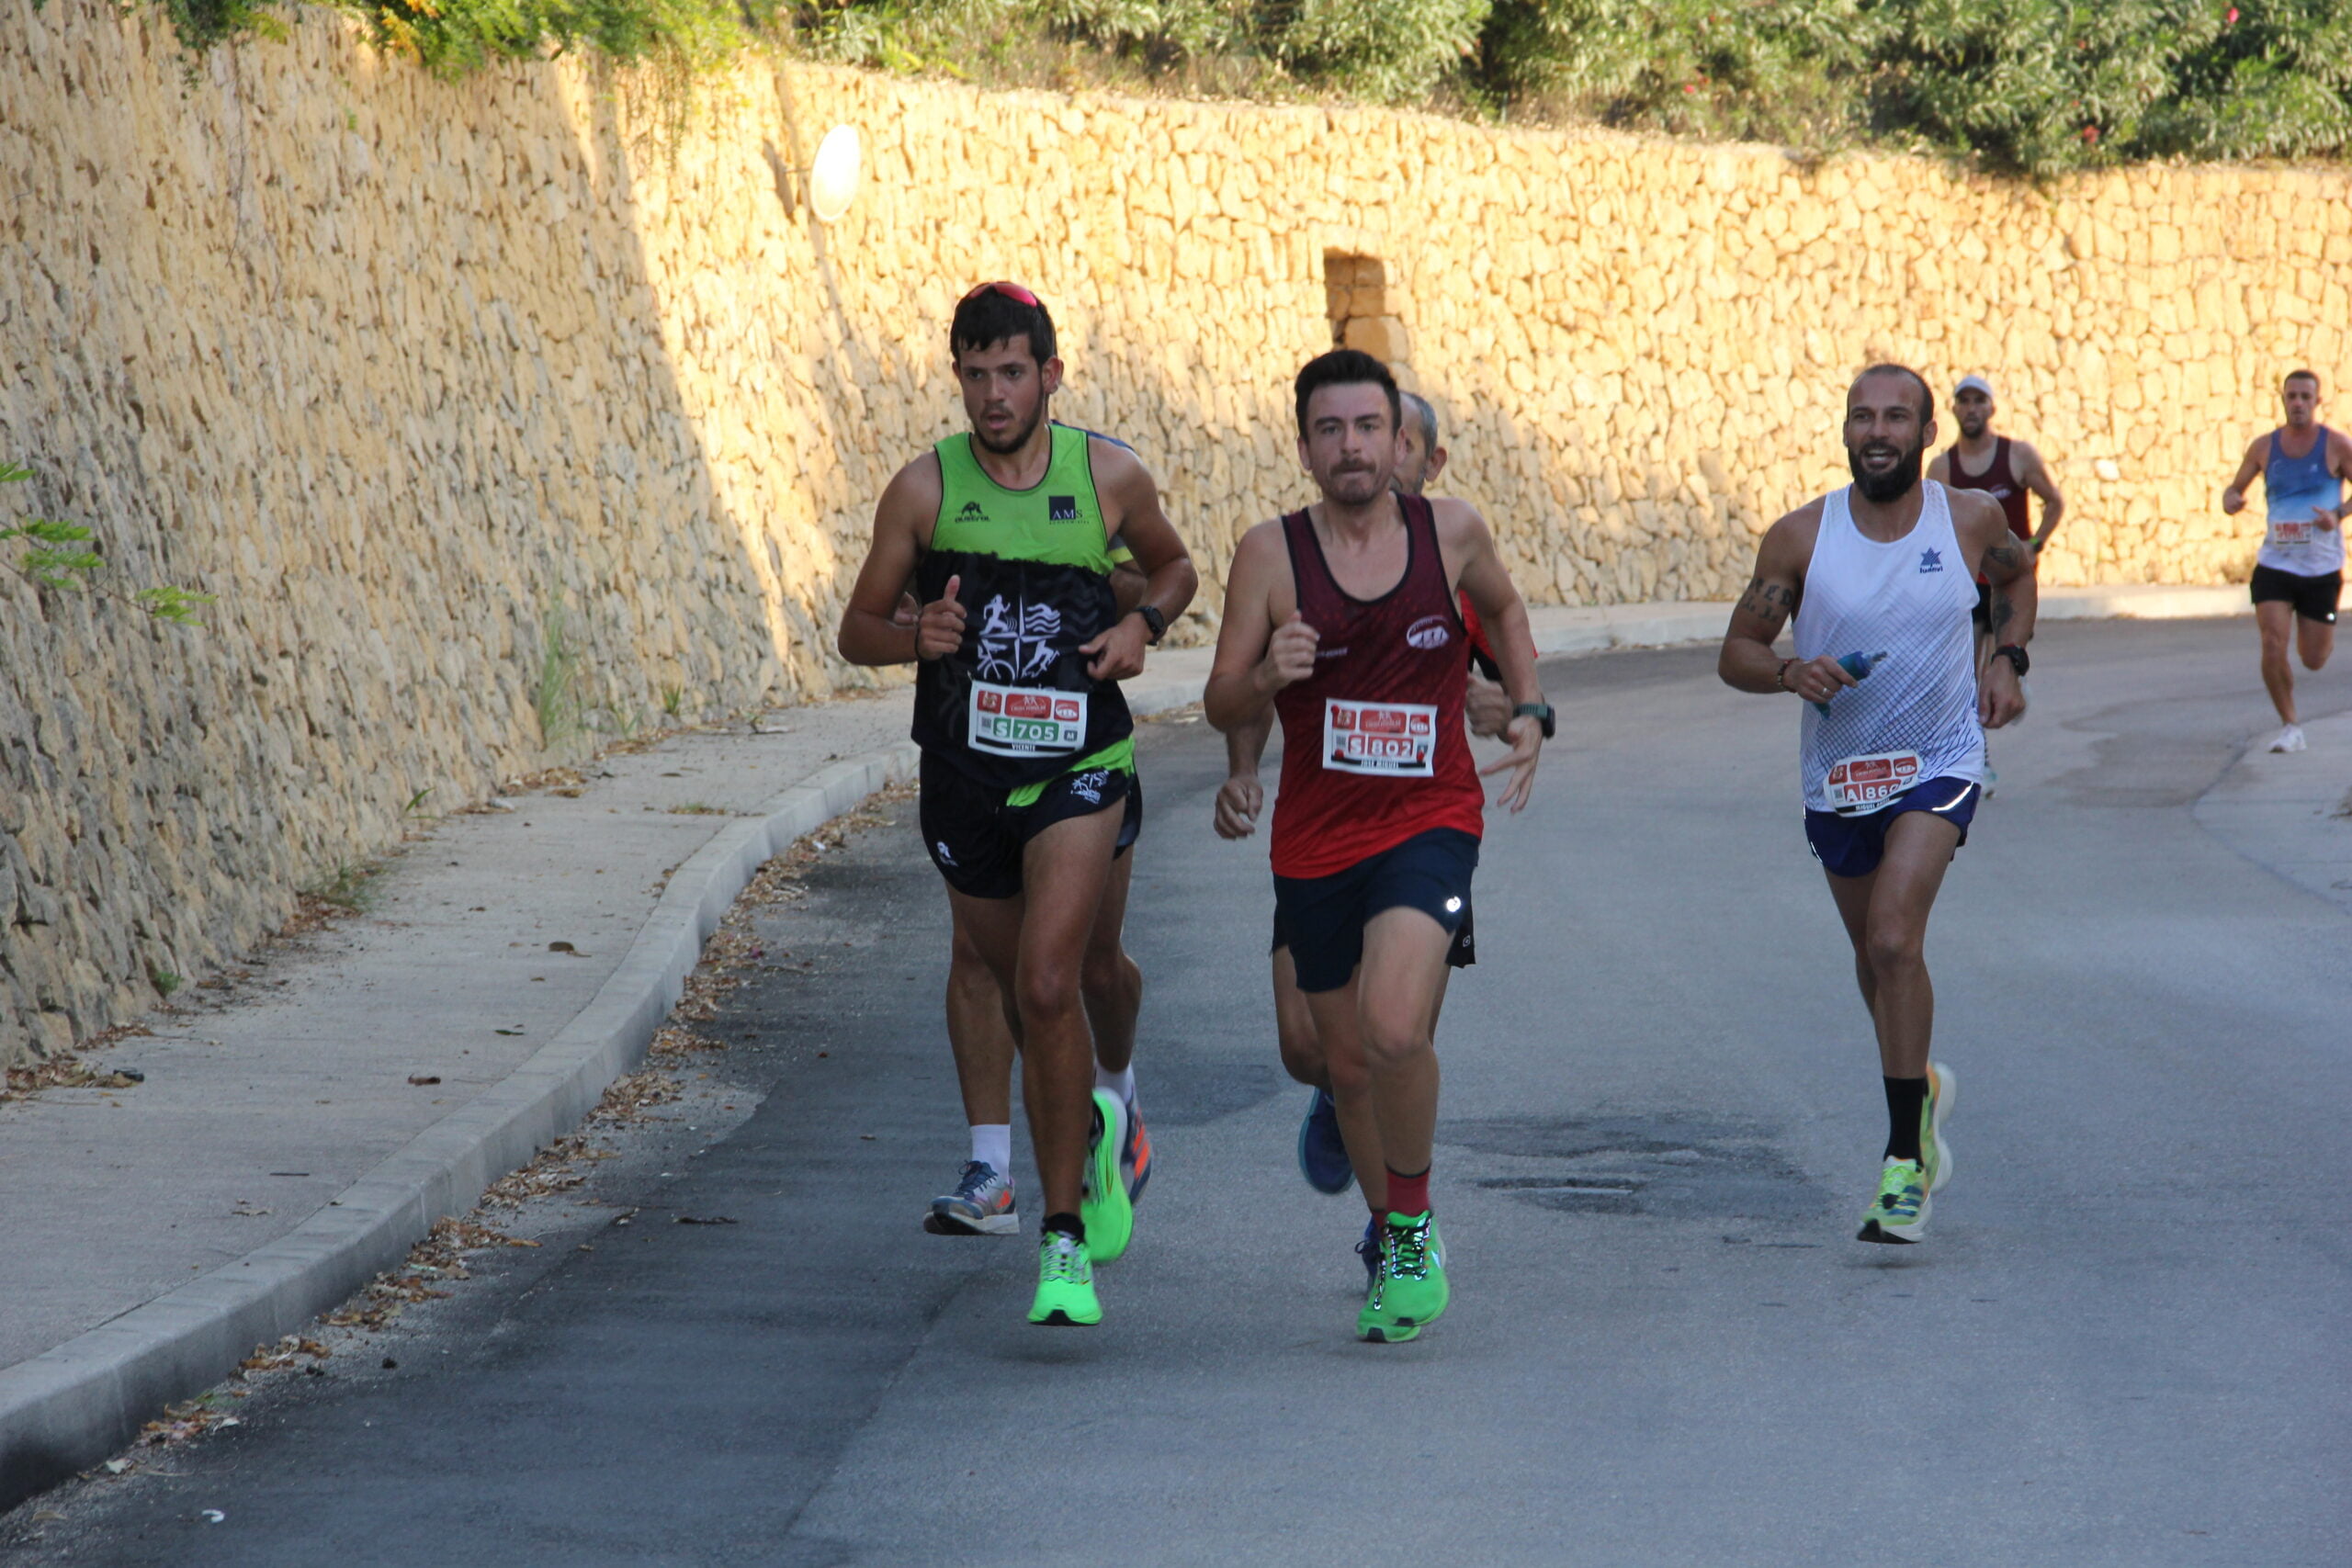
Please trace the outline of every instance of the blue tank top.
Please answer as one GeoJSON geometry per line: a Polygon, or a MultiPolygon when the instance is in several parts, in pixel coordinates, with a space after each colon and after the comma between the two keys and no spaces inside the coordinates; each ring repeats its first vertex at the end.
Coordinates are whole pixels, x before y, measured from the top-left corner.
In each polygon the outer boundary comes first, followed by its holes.
{"type": "Polygon", "coordinates": [[[2327,469],[2331,433],[2322,425],[2310,451],[2299,458],[2286,453],[2279,431],[2272,434],[2264,474],[2267,529],[2256,559],[2260,565],[2299,575],[2322,575],[2343,569],[2345,556],[2342,528],[2318,526],[2312,518],[2316,508],[2333,509],[2342,503],[2341,481],[2327,469]]]}

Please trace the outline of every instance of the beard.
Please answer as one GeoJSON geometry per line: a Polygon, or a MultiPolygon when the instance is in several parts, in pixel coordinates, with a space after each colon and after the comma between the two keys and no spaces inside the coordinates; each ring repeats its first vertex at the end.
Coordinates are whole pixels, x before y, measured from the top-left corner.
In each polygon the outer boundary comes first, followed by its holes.
{"type": "Polygon", "coordinates": [[[975,423],[972,434],[972,439],[988,451],[1001,456],[1017,452],[1030,440],[1046,415],[1046,406],[1043,399],[1027,421],[1018,426],[1009,439],[1002,444],[990,440],[975,423]]]}
{"type": "Polygon", "coordinates": [[[1862,450],[1849,447],[1849,468],[1856,485],[1867,501],[1881,504],[1898,501],[1918,484],[1922,475],[1925,442],[1921,441],[1903,451],[1893,468],[1880,473],[1871,473],[1864,468],[1862,450]]]}
{"type": "Polygon", "coordinates": [[[1321,487],[1329,500],[1351,506],[1363,506],[1386,492],[1390,487],[1389,477],[1369,468],[1352,468],[1331,473],[1321,487]]]}

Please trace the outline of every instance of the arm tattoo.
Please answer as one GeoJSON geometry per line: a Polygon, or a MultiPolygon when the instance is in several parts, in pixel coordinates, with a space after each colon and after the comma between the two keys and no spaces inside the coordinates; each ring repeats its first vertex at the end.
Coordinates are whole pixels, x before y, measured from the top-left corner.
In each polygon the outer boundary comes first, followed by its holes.
{"type": "Polygon", "coordinates": [[[2007,581],[2016,576],[2023,557],[2018,546],[2013,540],[1990,547],[1984,554],[1984,560],[1986,565],[2000,568],[2002,571],[2001,581],[2007,581]]]}
{"type": "Polygon", "coordinates": [[[1738,604],[1739,611],[1776,627],[1795,611],[1798,596],[1796,592],[1758,578],[1751,581],[1738,604]]]}
{"type": "Polygon", "coordinates": [[[1992,592],[1988,616],[1992,629],[1997,634],[2004,629],[2014,617],[2014,607],[2007,594],[1996,588],[1992,592]]]}

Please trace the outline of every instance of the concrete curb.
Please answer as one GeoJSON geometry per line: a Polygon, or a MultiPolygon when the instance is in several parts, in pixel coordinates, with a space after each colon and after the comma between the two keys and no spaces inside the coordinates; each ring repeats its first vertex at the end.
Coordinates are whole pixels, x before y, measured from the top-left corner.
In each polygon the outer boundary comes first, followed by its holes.
{"type": "MultiPolygon", "coordinates": [[[[702,944],[762,864],[788,844],[914,773],[918,751],[910,740],[831,765],[764,802],[760,813],[725,827],[677,869],[621,964],[583,1010],[510,1076],[413,1139],[287,1235],[52,1349],[0,1371],[0,1511],[122,1450],[155,1411],[223,1379],[254,1347],[300,1330],[401,1258],[439,1217],[469,1210],[484,1190],[581,1122],[612,1080],[637,1065],[699,957],[702,944]]],[[[1708,603],[1541,610],[1532,616],[1538,653],[1545,657],[1714,639],[1721,635],[1730,605],[1708,603]]],[[[2242,587],[2052,590],[2042,600],[2047,619],[2223,615],[2245,608],[2242,587]]],[[[1195,703],[1210,666],[1207,649],[1165,652],[1126,694],[1138,717],[1195,703]]]]}

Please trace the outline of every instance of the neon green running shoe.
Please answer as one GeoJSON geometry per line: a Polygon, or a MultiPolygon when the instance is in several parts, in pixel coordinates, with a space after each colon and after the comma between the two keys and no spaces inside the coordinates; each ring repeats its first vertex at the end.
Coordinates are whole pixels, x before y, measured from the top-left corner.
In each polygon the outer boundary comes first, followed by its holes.
{"type": "Polygon", "coordinates": [[[1045,1234],[1041,1248],[1039,1284],[1027,1321],[1038,1325],[1091,1326],[1101,1323],[1102,1308],[1092,1282],[1091,1258],[1087,1244],[1057,1230],[1045,1234]]]}
{"type": "Polygon", "coordinates": [[[1941,1134],[1941,1126],[1956,1100],[1956,1078],[1947,1065],[1930,1062],[1928,1073],[1928,1093],[1922,1112],[1920,1143],[1926,1190],[1930,1194],[1942,1190],[1951,1172],[1951,1154],[1941,1134]]]}
{"type": "Polygon", "coordinates": [[[1866,1211],[1857,1239],[1872,1243],[1910,1244],[1923,1239],[1930,1211],[1930,1199],[1926,1178],[1919,1162],[1889,1157],[1883,1163],[1878,1195],[1866,1211]]]}
{"type": "Polygon", "coordinates": [[[1432,1212],[1409,1217],[1391,1212],[1382,1226],[1380,1261],[1356,1326],[1360,1339],[1379,1343],[1396,1343],[1412,1340],[1446,1310],[1450,1297],[1442,1247],[1432,1212]]]}
{"type": "Polygon", "coordinates": [[[1131,1240],[1134,1220],[1133,1201],[1120,1164],[1127,1135],[1126,1108],[1118,1096],[1107,1090],[1096,1089],[1092,1094],[1094,1122],[1079,1215],[1086,1229],[1088,1249],[1092,1261],[1106,1264],[1121,1257],[1131,1240]]]}

